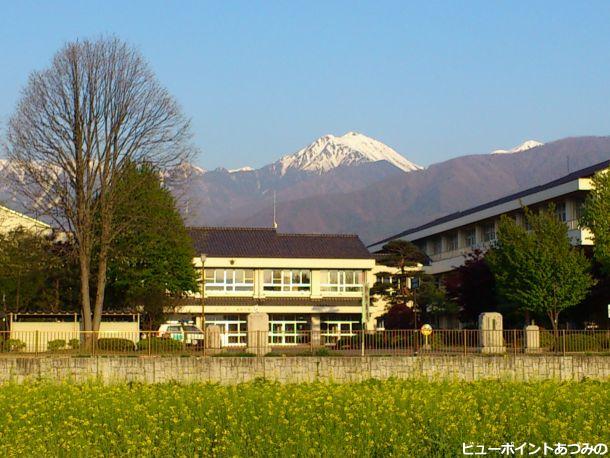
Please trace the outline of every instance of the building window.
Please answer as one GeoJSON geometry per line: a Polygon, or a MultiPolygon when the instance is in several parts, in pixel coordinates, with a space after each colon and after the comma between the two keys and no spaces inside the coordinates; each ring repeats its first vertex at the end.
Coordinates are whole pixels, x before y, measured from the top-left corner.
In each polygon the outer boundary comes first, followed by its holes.
{"type": "Polygon", "coordinates": [[[321,316],[321,332],[322,342],[326,345],[335,345],[339,340],[348,338],[353,336],[362,329],[361,320],[361,316],[349,314],[330,314],[321,316]]]}
{"type": "Polygon", "coordinates": [[[310,342],[310,321],[308,317],[303,315],[279,315],[271,314],[269,320],[269,343],[272,345],[288,345],[305,344],[310,342]]]}
{"type": "Polygon", "coordinates": [[[251,292],[254,288],[254,271],[251,269],[205,269],[205,291],[240,292],[251,292]]]}
{"type": "Polygon", "coordinates": [[[492,221],[491,223],[487,223],[483,225],[483,241],[486,242],[491,242],[496,240],[495,224],[492,221]]]}
{"type": "Polygon", "coordinates": [[[457,233],[453,233],[448,236],[446,241],[447,245],[447,251],[453,251],[458,249],[458,235],[457,233]]]}
{"type": "Polygon", "coordinates": [[[390,274],[386,272],[387,273],[380,273],[376,275],[377,282],[378,284],[387,285],[391,285],[393,282],[393,276],[390,274]]]}
{"type": "Polygon", "coordinates": [[[557,203],[555,207],[555,214],[558,220],[565,222],[567,221],[567,217],[566,204],[565,202],[560,202],[562,203],[557,203]]]}
{"type": "Polygon", "coordinates": [[[310,271],[306,270],[265,270],[263,286],[264,291],[291,292],[298,291],[303,292],[310,291],[311,287],[311,280],[310,271]]]}
{"type": "Polygon", "coordinates": [[[205,320],[206,328],[210,326],[215,325],[220,328],[221,347],[240,346],[247,345],[247,322],[246,315],[206,315],[205,320]]]}
{"type": "Polygon", "coordinates": [[[354,270],[330,270],[326,271],[321,271],[321,292],[357,292],[361,291],[363,287],[362,282],[362,271],[354,270]]]}
{"type": "Polygon", "coordinates": [[[441,253],[442,251],[442,240],[440,237],[432,240],[432,250],[431,248],[432,255],[436,255],[441,253]]]}
{"type": "Polygon", "coordinates": [[[474,228],[470,228],[465,231],[465,241],[466,247],[473,247],[477,244],[476,237],[476,229],[474,228]]]}
{"type": "Polygon", "coordinates": [[[574,201],[575,215],[575,219],[579,221],[582,217],[584,213],[584,209],[585,201],[582,199],[578,199],[574,201]]]}

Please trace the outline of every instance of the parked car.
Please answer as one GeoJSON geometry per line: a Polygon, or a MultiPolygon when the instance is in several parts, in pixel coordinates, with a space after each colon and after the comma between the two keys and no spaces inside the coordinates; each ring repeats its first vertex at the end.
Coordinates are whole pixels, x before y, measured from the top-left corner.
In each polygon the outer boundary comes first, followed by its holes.
{"type": "Polygon", "coordinates": [[[204,335],[203,331],[191,322],[186,323],[175,321],[168,321],[160,326],[158,332],[158,337],[169,338],[178,341],[183,342],[187,345],[192,345],[194,346],[203,345],[204,341],[204,335]]]}

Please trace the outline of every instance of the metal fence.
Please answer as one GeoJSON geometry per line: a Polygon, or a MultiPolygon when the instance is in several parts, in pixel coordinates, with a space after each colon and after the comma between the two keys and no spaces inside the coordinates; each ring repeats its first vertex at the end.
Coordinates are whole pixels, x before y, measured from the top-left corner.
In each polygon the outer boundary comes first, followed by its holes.
{"type": "Polygon", "coordinates": [[[556,332],[545,330],[536,331],[512,330],[493,331],[473,330],[435,330],[427,337],[419,330],[388,330],[383,331],[322,332],[314,331],[289,332],[283,339],[277,339],[277,334],[265,331],[245,331],[245,338],[235,341],[230,334],[211,332],[196,334],[160,334],[154,331],[136,332],[96,332],[0,331],[0,355],[62,355],[75,356],[120,355],[149,356],[157,355],[246,356],[304,356],[309,355],[326,356],[338,356],[435,355],[500,354],[610,354],[610,330],[560,330],[556,332]]]}

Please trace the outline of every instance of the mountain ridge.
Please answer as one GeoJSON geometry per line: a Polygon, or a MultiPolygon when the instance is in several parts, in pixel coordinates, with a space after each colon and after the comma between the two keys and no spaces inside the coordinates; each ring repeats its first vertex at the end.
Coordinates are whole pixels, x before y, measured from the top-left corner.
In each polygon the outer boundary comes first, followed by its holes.
{"type": "MultiPolygon", "coordinates": [[[[330,162],[321,167],[306,167],[311,156],[296,154],[312,146],[316,141],[294,154],[284,156],[272,164],[253,170],[229,170],[222,168],[208,170],[186,163],[163,173],[163,182],[173,193],[188,225],[271,226],[273,222],[273,195],[277,195],[277,215],[280,229],[285,232],[306,232],[359,233],[365,242],[370,243],[445,215],[466,209],[558,178],[573,171],[610,159],[610,137],[569,137],[533,147],[515,154],[474,154],[454,158],[422,168],[407,171],[386,159],[376,160],[374,153],[355,161],[347,150],[334,157],[346,160],[330,162]],[[305,159],[295,167],[282,167],[282,159],[292,156],[305,159]]],[[[14,172],[6,160],[0,163],[0,200],[10,204],[17,210],[22,210],[19,197],[9,186],[8,174],[14,172]]],[[[314,152],[324,150],[322,139],[314,152]]]]}

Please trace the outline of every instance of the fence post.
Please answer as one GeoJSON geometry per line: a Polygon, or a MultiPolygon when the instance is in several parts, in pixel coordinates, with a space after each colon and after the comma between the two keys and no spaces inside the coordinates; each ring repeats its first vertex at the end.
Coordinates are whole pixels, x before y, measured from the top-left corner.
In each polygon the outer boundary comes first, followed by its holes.
{"type": "Polygon", "coordinates": [[[562,330],[562,334],[563,352],[563,356],[567,355],[566,354],[566,337],[565,330],[566,329],[562,330]]]}
{"type": "Polygon", "coordinates": [[[365,357],[365,343],[364,326],[363,329],[359,332],[361,332],[361,341],[362,339],[361,346],[361,356],[365,357]]]}
{"type": "Polygon", "coordinates": [[[146,336],[148,340],[148,356],[151,356],[152,354],[152,348],[153,342],[152,335],[149,331],[146,336]]]}
{"type": "Polygon", "coordinates": [[[467,354],[467,336],[466,329],[464,329],[462,330],[463,334],[463,344],[464,356],[468,355],[467,354]]]}
{"type": "Polygon", "coordinates": [[[39,351],[39,330],[36,330],[35,333],[35,355],[38,355],[39,351]]]}
{"type": "Polygon", "coordinates": [[[517,330],[515,329],[513,329],[513,342],[514,354],[516,357],[517,351],[517,330]]]}
{"type": "Polygon", "coordinates": [[[313,335],[314,331],[312,330],[309,331],[310,349],[310,354],[313,355],[314,353],[314,346],[313,339],[314,339],[313,335]]]}

